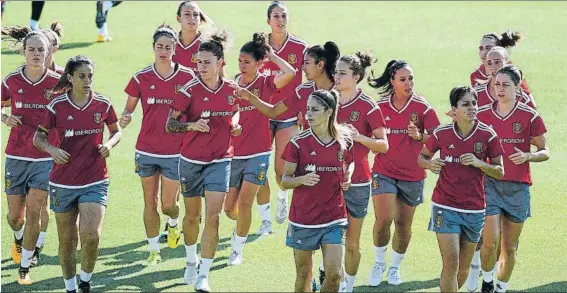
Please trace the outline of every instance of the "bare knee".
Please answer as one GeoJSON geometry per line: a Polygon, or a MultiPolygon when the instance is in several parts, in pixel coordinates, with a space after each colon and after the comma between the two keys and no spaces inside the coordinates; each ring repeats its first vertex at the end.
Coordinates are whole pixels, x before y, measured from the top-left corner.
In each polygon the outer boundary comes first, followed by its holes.
{"type": "Polygon", "coordinates": [[[200,219],[199,215],[194,215],[186,214],[184,217],[184,223],[187,225],[191,225],[189,226],[195,225],[199,225],[199,219],[200,219]]]}
{"type": "Polygon", "coordinates": [[[21,225],[24,221],[24,219],[23,215],[19,214],[15,214],[9,213],[8,212],[7,219],[9,226],[14,227],[21,225]]]}
{"type": "Polygon", "coordinates": [[[85,231],[81,232],[81,242],[87,244],[98,244],[100,238],[100,234],[98,231],[94,230],[87,230],[89,231],[85,231]]]}
{"type": "Polygon", "coordinates": [[[219,225],[220,215],[220,213],[214,212],[207,212],[206,219],[206,224],[210,225],[217,226],[219,225]]]}
{"type": "Polygon", "coordinates": [[[507,244],[502,252],[503,257],[504,257],[507,259],[515,259],[516,254],[517,250],[517,244],[515,243],[513,244],[507,244]]]}
{"type": "Polygon", "coordinates": [[[401,236],[410,236],[412,231],[411,230],[412,223],[407,223],[409,222],[401,219],[395,221],[396,233],[401,236]]]}
{"type": "Polygon", "coordinates": [[[487,241],[487,239],[483,239],[482,248],[483,250],[488,251],[496,251],[498,247],[498,242],[496,241],[487,241]]]}
{"type": "Polygon", "coordinates": [[[325,271],[325,280],[329,282],[334,285],[338,286],[341,280],[341,274],[339,269],[332,268],[334,269],[327,271],[325,271]]]}
{"type": "Polygon", "coordinates": [[[380,233],[383,233],[387,231],[389,232],[389,230],[393,221],[393,218],[390,218],[376,217],[375,222],[375,224],[378,229],[379,234],[380,233]]]}
{"type": "Polygon", "coordinates": [[[161,209],[162,213],[166,215],[169,215],[174,213],[177,206],[174,204],[162,204],[161,209]]]}
{"type": "Polygon", "coordinates": [[[234,209],[230,209],[226,207],[225,206],[224,211],[228,218],[232,219],[233,220],[237,220],[238,215],[237,211],[233,208],[234,209]]]}
{"type": "Polygon", "coordinates": [[[346,247],[346,253],[352,255],[360,253],[360,247],[359,243],[355,242],[356,241],[348,242],[347,240],[346,247]]]}

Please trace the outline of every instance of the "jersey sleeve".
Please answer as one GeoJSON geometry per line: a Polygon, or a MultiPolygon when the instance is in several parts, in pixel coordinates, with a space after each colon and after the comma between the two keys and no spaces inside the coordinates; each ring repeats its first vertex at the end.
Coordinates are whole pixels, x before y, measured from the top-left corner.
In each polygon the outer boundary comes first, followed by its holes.
{"type": "Polygon", "coordinates": [[[425,129],[428,133],[432,133],[433,130],[440,125],[440,122],[435,110],[431,107],[430,107],[424,112],[423,119],[423,123],[424,131],[425,129]]]}
{"type": "Polygon", "coordinates": [[[1,101],[4,102],[5,102],[11,99],[12,97],[12,96],[9,89],[8,84],[7,86],[5,79],[2,83],[1,90],[1,101]]]}
{"type": "Polygon", "coordinates": [[[171,109],[172,108],[179,111],[184,112],[188,109],[191,101],[191,93],[192,93],[191,89],[185,86],[181,88],[179,92],[182,94],[180,99],[175,99],[171,105],[171,109]]]}
{"type": "Polygon", "coordinates": [[[371,130],[373,131],[382,127],[385,127],[385,121],[381,110],[378,105],[375,105],[367,114],[368,125],[369,125],[371,130]]]}
{"type": "Polygon", "coordinates": [[[114,109],[112,105],[110,105],[107,111],[107,115],[105,120],[105,124],[107,125],[111,125],[117,123],[118,119],[114,109]]]}
{"type": "Polygon", "coordinates": [[[276,86],[275,85],[275,76],[271,75],[264,79],[264,83],[263,88],[262,97],[258,97],[263,100],[267,102],[271,102],[271,98],[273,95],[277,90],[276,86]]]}
{"type": "Polygon", "coordinates": [[[125,93],[132,97],[141,98],[141,92],[140,85],[138,80],[135,76],[133,77],[132,77],[125,89],[125,93]]]}
{"type": "Polygon", "coordinates": [[[527,83],[525,79],[523,79],[520,84],[521,87],[523,91],[527,93],[527,94],[531,94],[531,90],[529,88],[527,83]]]}
{"type": "Polygon", "coordinates": [[[434,132],[434,134],[430,136],[430,137],[427,141],[426,146],[429,151],[434,154],[435,153],[440,149],[439,140],[438,141],[438,137],[434,132]]]}
{"type": "Polygon", "coordinates": [[[547,131],[544,123],[543,120],[540,115],[536,115],[533,119],[530,126],[530,137],[537,137],[542,135],[546,133],[547,131]]]}
{"type": "Polygon", "coordinates": [[[487,154],[489,158],[494,158],[503,155],[503,149],[499,138],[495,133],[494,136],[489,140],[488,147],[488,154],[487,154]]]}
{"type": "Polygon", "coordinates": [[[47,107],[47,111],[44,111],[43,114],[41,122],[39,126],[48,130],[56,127],[56,114],[55,110],[52,105],[48,105],[47,107]]]}
{"type": "Polygon", "coordinates": [[[298,163],[299,161],[299,148],[295,141],[291,140],[286,146],[283,153],[282,154],[281,158],[285,161],[293,163],[298,163]]]}

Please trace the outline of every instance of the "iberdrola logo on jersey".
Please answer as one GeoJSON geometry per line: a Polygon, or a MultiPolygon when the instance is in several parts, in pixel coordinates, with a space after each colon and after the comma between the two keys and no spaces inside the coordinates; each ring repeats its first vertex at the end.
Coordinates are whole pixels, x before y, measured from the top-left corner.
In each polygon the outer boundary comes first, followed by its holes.
{"type": "Polygon", "coordinates": [[[15,104],[15,107],[19,109],[23,107],[23,103],[21,101],[17,101],[15,104]]]}
{"type": "Polygon", "coordinates": [[[308,172],[315,172],[316,170],[316,165],[314,164],[307,164],[305,167],[305,171],[308,172]]]}
{"type": "Polygon", "coordinates": [[[67,137],[71,137],[74,136],[74,130],[70,129],[65,131],[65,135],[63,136],[67,137]]]}
{"type": "Polygon", "coordinates": [[[209,110],[205,110],[207,111],[202,111],[201,116],[202,119],[209,119],[211,115],[211,111],[209,110]]]}

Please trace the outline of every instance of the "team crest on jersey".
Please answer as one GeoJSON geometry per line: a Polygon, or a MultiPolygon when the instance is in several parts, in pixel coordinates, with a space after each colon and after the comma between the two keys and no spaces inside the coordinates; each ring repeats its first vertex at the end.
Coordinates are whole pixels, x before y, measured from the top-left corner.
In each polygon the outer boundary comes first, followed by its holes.
{"type": "Polygon", "coordinates": [[[355,122],[359,121],[360,116],[360,112],[358,111],[352,111],[349,118],[351,121],[355,122]]]}
{"type": "Polygon", "coordinates": [[[12,187],[12,183],[11,179],[7,178],[5,178],[5,188],[7,189],[11,189],[12,187]]]}
{"type": "Polygon", "coordinates": [[[292,65],[296,63],[297,63],[297,55],[295,53],[291,53],[289,54],[288,55],[288,63],[292,64],[292,65]]]}
{"type": "Polygon", "coordinates": [[[181,89],[183,86],[182,84],[176,84],[175,87],[175,94],[178,94],[181,89]]]}
{"type": "Polygon", "coordinates": [[[474,152],[477,153],[482,153],[483,151],[483,143],[481,142],[475,142],[474,145],[474,152]]]}
{"type": "Polygon", "coordinates": [[[522,133],[523,129],[522,123],[520,122],[514,122],[513,125],[513,132],[517,134],[518,134],[522,133]]]}
{"type": "Polygon", "coordinates": [[[197,53],[193,53],[191,58],[191,62],[195,64],[196,64],[198,60],[197,57],[197,53]]]}
{"type": "Polygon", "coordinates": [[[53,91],[49,89],[46,89],[44,92],[44,98],[48,100],[51,100],[53,95],[53,91]]]}
{"type": "Polygon", "coordinates": [[[418,120],[418,113],[416,112],[411,112],[410,115],[410,121],[415,124],[417,124],[418,120]]]}
{"type": "Polygon", "coordinates": [[[258,88],[253,88],[255,89],[251,89],[250,92],[255,96],[259,98],[260,98],[260,92],[258,88]]]}
{"type": "Polygon", "coordinates": [[[227,99],[228,104],[232,106],[233,104],[234,106],[235,100],[234,96],[230,95],[229,96],[228,94],[227,99]]]}
{"type": "Polygon", "coordinates": [[[342,149],[338,151],[337,156],[339,162],[344,162],[344,149],[343,151],[342,149]]]}
{"type": "Polygon", "coordinates": [[[101,123],[102,121],[102,114],[99,112],[94,112],[93,114],[93,118],[95,123],[101,123]]]}
{"type": "Polygon", "coordinates": [[[434,224],[436,228],[440,228],[442,226],[443,220],[443,216],[441,215],[437,215],[435,219],[435,223],[434,224]]]}

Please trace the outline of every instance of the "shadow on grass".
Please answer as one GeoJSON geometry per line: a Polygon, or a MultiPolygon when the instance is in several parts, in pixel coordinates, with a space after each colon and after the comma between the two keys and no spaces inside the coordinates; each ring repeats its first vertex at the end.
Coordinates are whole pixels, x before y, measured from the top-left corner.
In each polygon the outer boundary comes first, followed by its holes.
{"type": "MultiPolygon", "coordinates": [[[[555,282],[543,285],[530,288],[521,291],[522,292],[567,292],[567,281],[563,281],[559,282],[555,282]]],[[[519,292],[519,291],[515,291],[512,287],[512,290],[508,290],[511,292],[519,292]]]]}
{"type": "Polygon", "coordinates": [[[434,288],[439,288],[439,278],[435,278],[437,279],[433,279],[426,281],[415,281],[405,282],[400,285],[396,286],[387,284],[387,281],[382,282],[379,286],[375,287],[367,286],[355,286],[355,292],[398,292],[417,291],[429,289],[434,288]]]}

